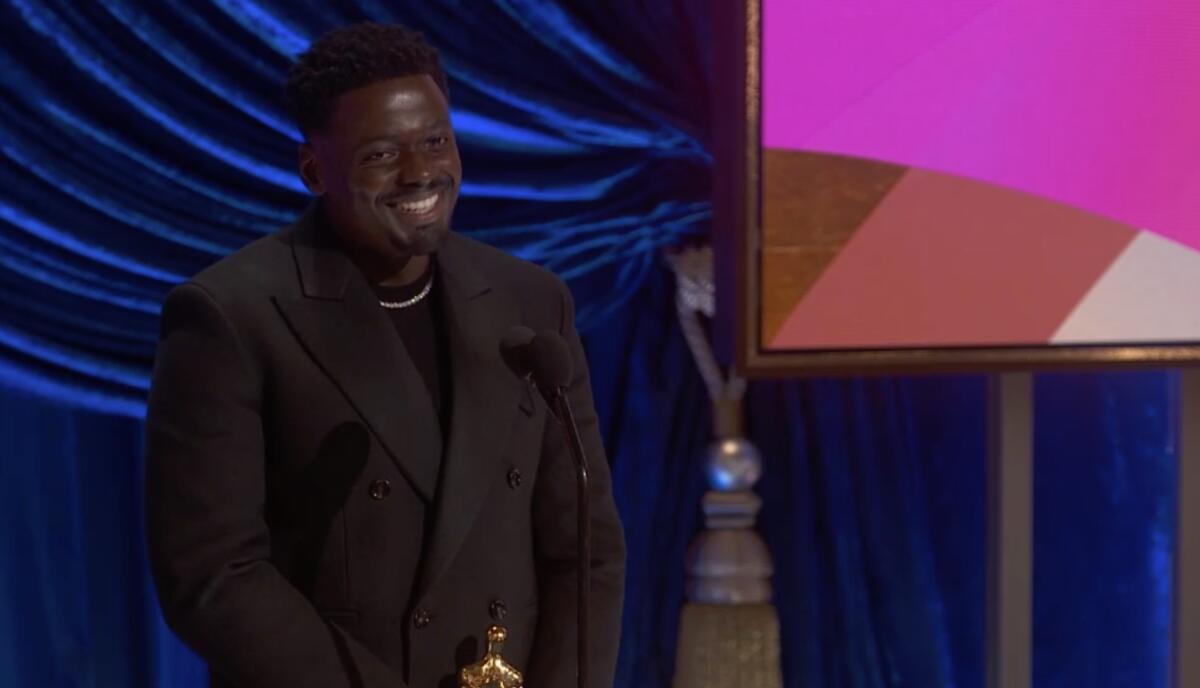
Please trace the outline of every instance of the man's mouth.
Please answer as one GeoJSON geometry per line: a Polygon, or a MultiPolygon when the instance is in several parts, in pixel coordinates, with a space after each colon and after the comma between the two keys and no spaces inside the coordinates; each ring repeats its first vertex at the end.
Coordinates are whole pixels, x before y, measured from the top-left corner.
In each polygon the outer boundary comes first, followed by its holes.
{"type": "Polygon", "coordinates": [[[441,196],[441,190],[435,190],[414,196],[410,196],[402,199],[395,199],[384,203],[387,207],[415,216],[421,216],[429,213],[436,207],[441,196]]]}

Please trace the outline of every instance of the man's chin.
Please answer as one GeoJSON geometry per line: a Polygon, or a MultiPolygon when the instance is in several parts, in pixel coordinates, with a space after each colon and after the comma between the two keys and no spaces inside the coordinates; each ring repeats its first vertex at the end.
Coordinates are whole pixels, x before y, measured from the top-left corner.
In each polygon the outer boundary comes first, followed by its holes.
{"type": "Polygon", "coordinates": [[[390,235],[392,245],[397,251],[410,255],[426,255],[434,253],[439,249],[449,232],[449,228],[443,225],[427,225],[429,226],[406,228],[402,231],[394,232],[390,235]]]}

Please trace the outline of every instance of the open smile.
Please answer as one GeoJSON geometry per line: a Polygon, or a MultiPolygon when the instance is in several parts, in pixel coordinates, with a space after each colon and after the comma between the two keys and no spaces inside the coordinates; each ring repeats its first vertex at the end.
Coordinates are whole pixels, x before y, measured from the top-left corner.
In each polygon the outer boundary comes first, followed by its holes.
{"type": "Polygon", "coordinates": [[[406,216],[413,221],[431,219],[439,209],[443,192],[441,189],[385,202],[386,206],[406,216]]]}

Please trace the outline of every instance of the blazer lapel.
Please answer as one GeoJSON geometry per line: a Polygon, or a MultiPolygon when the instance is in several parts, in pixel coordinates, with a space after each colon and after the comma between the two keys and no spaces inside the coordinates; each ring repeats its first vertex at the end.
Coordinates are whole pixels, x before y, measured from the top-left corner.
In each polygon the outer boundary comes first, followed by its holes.
{"type": "Polygon", "coordinates": [[[321,227],[315,206],[300,219],[293,234],[292,248],[301,285],[301,295],[277,295],[274,302],[296,337],[351,404],[407,479],[427,502],[432,502],[436,493],[442,444],[439,420],[420,375],[369,285],[327,230],[321,227]]]}
{"type": "Polygon", "coordinates": [[[443,310],[450,350],[453,382],[452,415],[429,548],[424,559],[418,587],[418,598],[424,595],[447,569],[467,537],[489,490],[499,481],[503,467],[500,461],[518,409],[524,384],[503,364],[498,346],[508,328],[521,322],[517,304],[492,290],[486,278],[472,262],[462,239],[451,233],[438,253],[439,273],[443,280],[443,310]]]}

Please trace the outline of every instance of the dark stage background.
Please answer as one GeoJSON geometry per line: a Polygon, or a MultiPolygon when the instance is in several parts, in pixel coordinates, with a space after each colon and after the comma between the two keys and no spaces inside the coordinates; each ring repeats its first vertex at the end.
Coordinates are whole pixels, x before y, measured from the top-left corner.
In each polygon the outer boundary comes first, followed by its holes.
{"type": "MultiPolygon", "coordinates": [[[[466,175],[457,228],[559,271],[576,295],[631,554],[619,686],[653,688],[669,686],[682,590],[682,556],[698,526],[708,419],[704,391],[673,317],[673,283],[660,249],[709,232],[711,26],[702,0],[355,2],[148,1],[36,2],[0,2],[0,594],[0,686],[202,686],[204,667],[164,628],[150,587],[141,532],[141,413],[156,337],[158,304],[171,284],[290,219],[306,201],[292,168],[296,134],[282,113],[279,83],[290,60],[321,30],[363,18],[398,20],[425,31],[446,57],[466,175]]],[[[766,457],[761,527],[775,557],[786,683],[793,688],[979,687],[983,686],[984,381],[978,377],[758,383],[750,392],[748,430],[766,457]]],[[[1037,382],[1035,588],[1035,687],[1166,686],[1176,427],[1170,413],[1175,376],[1152,373],[1041,376],[1037,382]]]]}

